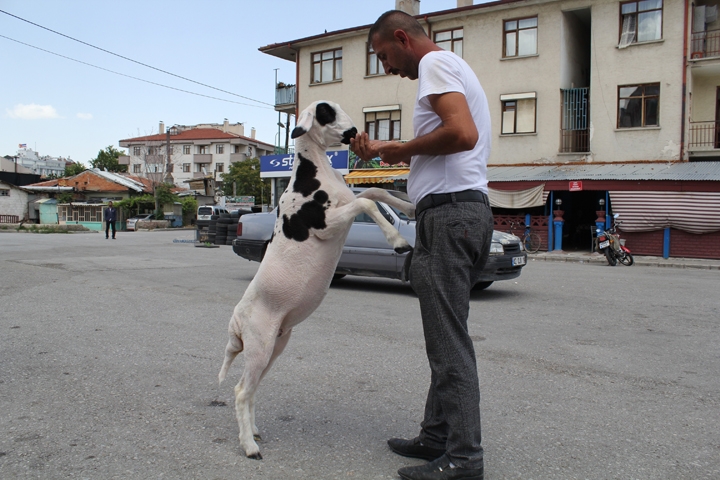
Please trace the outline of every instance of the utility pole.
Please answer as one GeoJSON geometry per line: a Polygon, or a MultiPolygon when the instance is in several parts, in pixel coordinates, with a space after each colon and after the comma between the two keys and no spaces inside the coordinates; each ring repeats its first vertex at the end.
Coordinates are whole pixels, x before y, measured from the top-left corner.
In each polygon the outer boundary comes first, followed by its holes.
{"type": "MultiPolygon", "coordinates": [[[[282,124],[281,121],[281,113],[282,112],[278,111],[278,130],[277,134],[278,142],[277,149],[280,150],[280,128],[282,124]]],[[[277,89],[278,81],[277,79],[279,67],[273,70],[275,70],[275,78],[276,98],[276,102],[277,100],[277,89]]]]}

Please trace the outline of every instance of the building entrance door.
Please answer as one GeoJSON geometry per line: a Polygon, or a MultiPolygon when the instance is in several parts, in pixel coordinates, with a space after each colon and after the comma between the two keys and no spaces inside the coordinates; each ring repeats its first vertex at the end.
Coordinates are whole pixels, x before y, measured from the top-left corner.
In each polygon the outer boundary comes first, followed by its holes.
{"type": "Polygon", "coordinates": [[[599,199],[605,199],[605,191],[588,190],[575,192],[563,191],[554,191],[554,198],[563,200],[560,208],[563,212],[563,227],[562,250],[567,251],[592,251],[593,234],[595,230],[595,222],[597,218],[597,211],[601,209],[599,199]]]}

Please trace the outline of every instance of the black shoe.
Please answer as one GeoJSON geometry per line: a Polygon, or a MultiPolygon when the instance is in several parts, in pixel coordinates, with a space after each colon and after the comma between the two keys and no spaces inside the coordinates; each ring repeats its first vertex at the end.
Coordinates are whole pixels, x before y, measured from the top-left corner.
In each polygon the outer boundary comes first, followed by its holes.
{"type": "Polygon", "coordinates": [[[434,460],[444,455],[445,450],[426,446],[421,443],[418,437],[410,440],[395,438],[388,440],[388,444],[394,453],[404,456],[418,458],[429,460],[434,460]]]}
{"type": "Polygon", "coordinates": [[[484,466],[477,468],[467,469],[459,467],[450,467],[448,456],[444,455],[443,456],[431,462],[424,465],[411,467],[404,467],[397,471],[401,478],[407,480],[454,480],[458,479],[465,480],[484,480],[484,466]]]}

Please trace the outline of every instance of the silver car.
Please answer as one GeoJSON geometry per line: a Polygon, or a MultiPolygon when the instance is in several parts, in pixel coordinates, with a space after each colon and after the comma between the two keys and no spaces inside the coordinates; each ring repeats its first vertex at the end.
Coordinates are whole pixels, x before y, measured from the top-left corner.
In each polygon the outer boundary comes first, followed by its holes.
{"type": "MultiPolygon", "coordinates": [[[[388,243],[380,229],[367,214],[361,213],[355,219],[343,248],[343,252],[336,269],[335,280],[350,275],[391,278],[406,281],[405,263],[408,253],[397,254],[388,243]]],[[[495,281],[512,279],[518,277],[527,261],[527,255],[518,237],[502,232],[494,231],[490,254],[482,275],[474,289],[485,289],[495,281]]],[[[272,235],[278,212],[274,212],[249,214],[242,216],[237,228],[237,237],[233,242],[233,251],[238,255],[249,260],[260,262],[264,255],[272,235]]],[[[415,222],[401,212],[382,202],[376,202],[381,213],[412,246],[415,240],[415,222]]],[[[388,191],[393,195],[404,200],[409,201],[406,193],[397,191],[388,191]]],[[[354,193],[359,193],[363,189],[353,188],[354,193]]]]}

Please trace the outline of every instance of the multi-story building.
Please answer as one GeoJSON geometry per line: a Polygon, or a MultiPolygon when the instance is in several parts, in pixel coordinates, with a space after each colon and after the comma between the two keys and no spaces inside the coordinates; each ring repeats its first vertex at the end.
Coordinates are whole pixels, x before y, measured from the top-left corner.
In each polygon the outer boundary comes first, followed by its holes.
{"type": "MultiPolygon", "coordinates": [[[[396,0],[396,7],[415,15],[436,44],[463,57],[478,75],[488,97],[492,120],[492,151],[489,161],[490,198],[496,217],[496,228],[506,230],[510,221],[521,220],[542,235],[547,249],[590,249],[595,223],[610,223],[610,213],[620,213],[628,243],[637,253],[670,256],[720,256],[720,224],[720,29],[716,0],[591,0],[503,0],[474,6],[469,0],[458,0],[458,8],[419,15],[419,1],[396,0]]],[[[368,25],[267,45],[260,51],[296,63],[296,85],[277,89],[276,110],[297,112],[314,101],[324,99],[335,101],[375,140],[407,140],[413,137],[412,119],[417,83],[385,73],[367,41],[368,25]]],[[[350,171],[345,180],[350,184],[391,183],[402,189],[408,171],[374,169],[350,171]]]]}
{"type": "Polygon", "coordinates": [[[50,176],[63,176],[66,164],[73,162],[68,158],[47,156],[40,156],[39,153],[30,148],[22,147],[18,150],[17,155],[14,159],[17,165],[24,167],[32,171],[32,173],[45,177],[50,176]]]}
{"type": "Polygon", "coordinates": [[[149,178],[155,182],[173,182],[176,186],[185,187],[194,179],[212,179],[216,185],[222,182],[222,174],[227,172],[232,163],[269,154],[274,151],[274,146],[255,139],[255,129],[252,128],[250,137],[244,136],[244,127],[242,123],[230,124],[226,119],[223,124],[202,124],[190,126],[176,125],[165,130],[164,124],[160,122],[158,134],[120,140],[119,145],[128,149],[128,155],[120,157],[119,162],[128,166],[129,173],[149,178]]]}

